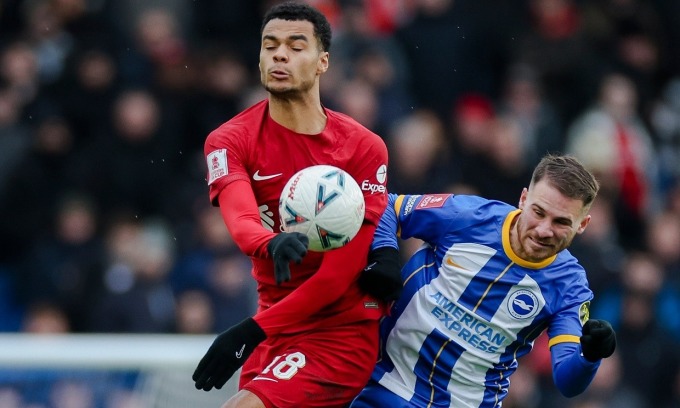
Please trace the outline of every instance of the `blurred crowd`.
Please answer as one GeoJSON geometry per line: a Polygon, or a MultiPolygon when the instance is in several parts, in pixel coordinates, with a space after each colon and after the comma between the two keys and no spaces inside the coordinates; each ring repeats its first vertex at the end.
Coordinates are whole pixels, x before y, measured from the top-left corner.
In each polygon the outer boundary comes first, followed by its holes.
{"type": "MultiPolygon", "coordinates": [[[[589,227],[571,248],[586,268],[595,296],[590,315],[612,321],[620,343],[614,358],[606,360],[588,393],[570,400],[555,396],[545,338],[521,365],[504,408],[680,407],[680,0],[308,0],[327,15],[332,24],[331,69],[321,80],[323,104],[349,115],[384,138],[390,151],[389,190],[398,193],[454,192],[478,194],[516,204],[534,166],[546,151],[578,155],[603,184],[589,227]]],[[[209,205],[202,144],[209,131],[266,95],[260,87],[258,65],[260,19],[274,0],[3,0],[0,4],[0,332],[215,333],[254,313],[255,295],[248,262],[232,242],[217,209],[209,205]]],[[[404,243],[405,258],[418,243],[404,243]]]]}

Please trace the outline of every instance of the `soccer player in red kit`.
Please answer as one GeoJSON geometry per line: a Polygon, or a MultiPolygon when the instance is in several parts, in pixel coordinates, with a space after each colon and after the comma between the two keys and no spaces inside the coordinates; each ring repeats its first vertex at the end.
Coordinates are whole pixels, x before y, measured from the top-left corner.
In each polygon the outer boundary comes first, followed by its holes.
{"type": "Polygon", "coordinates": [[[382,302],[359,288],[358,279],[366,263],[373,234],[387,203],[386,189],[387,149],[381,138],[345,115],[325,108],[320,102],[319,78],[329,68],[330,24],[319,11],[305,4],[286,3],[273,6],[265,16],[261,31],[260,70],[262,84],[268,92],[268,98],[247,109],[213,131],[205,142],[210,200],[219,206],[227,227],[240,249],[252,259],[252,273],[258,285],[258,313],[218,335],[192,376],[198,389],[220,388],[243,365],[238,392],[222,408],[345,407],[368,381],[378,355],[378,321],[385,310],[382,302]],[[365,220],[358,234],[345,246],[325,253],[307,252],[308,239],[303,234],[281,232],[278,210],[279,195],[288,179],[299,170],[315,164],[329,164],[342,168],[355,178],[363,190],[366,206],[365,220]]]}

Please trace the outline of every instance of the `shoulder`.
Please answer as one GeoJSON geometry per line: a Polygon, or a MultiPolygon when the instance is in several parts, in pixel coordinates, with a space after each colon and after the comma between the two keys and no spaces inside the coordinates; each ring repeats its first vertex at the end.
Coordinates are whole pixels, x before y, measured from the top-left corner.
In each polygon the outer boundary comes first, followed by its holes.
{"type": "Polygon", "coordinates": [[[470,216],[477,219],[483,219],[499,217],[503,219],[512,211],[516,210],[516,208],[504,202],[495,200],[491,200],[480,196],[474,195],[457,194],[453,196],[452,204],[459,208],[461,212],[464,211],[469,212],[470,216]]]}
{"type": "Polygon", "coordinates": [[[409,202],[408,206],[418,210],[431,208],[436,209],[440,208],[453,209],[459,214],[468,214],[477,218],[490,218],[496,215],[501,216],[505,216],[515,208],[509,205],[499,201],[490,200],[479,196],[471,195],[447,193],[442,194],[400,195],[391,193],[391,201],[398,203],[409,202]]]}
{"type": "Polygon", "coordinates": [[[328,119],[328,124],[334,128],[342,131],[346,136],[351,138],[353,137],[359,140],[376,142],[377,141],[382,143],[382,139],[375,133],[361,124],[351,117],[343,113],[324,108],[328,119]]]}
{"type": "Polygon", "coordinates": [[[228,138],[231,136],[241,137],[255,129],[259,129],[259,125],[264,118],[267,111],[268,102],[266,99],[251,106],[225,122],[210,133],[207,138],[207,143],[213,142],[220,139],[228,138]]]}
{"type": "Polygon", "coordinates": [[[571,254],[568,250],[563,250],[558,255],[555,260],[551,265],[552,271],[552,279],[557,280],[562,280],[565,285],[565,289],[569,287],[573,288],[577,287],[589,289],[589,285],[585,268],[579,263],[578,259],[571,254]]]}

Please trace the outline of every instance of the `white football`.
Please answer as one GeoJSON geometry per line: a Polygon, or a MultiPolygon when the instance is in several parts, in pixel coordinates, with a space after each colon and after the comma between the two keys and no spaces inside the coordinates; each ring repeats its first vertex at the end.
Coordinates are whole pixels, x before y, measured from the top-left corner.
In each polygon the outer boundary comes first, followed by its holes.
{"type": "Polygon", "coordinates": [[[348,243],[359,231],[365,215],[365,201],[360,187],[353,177],[345,171],[334,166],[326,165],[315,165],[301,170],[291,177],[282,191],[279,202],[279,211],[282,228],[286,232],[297,232],[305,234],[309,239],[309,250],[321,252],[341,247],[348,243]]]}

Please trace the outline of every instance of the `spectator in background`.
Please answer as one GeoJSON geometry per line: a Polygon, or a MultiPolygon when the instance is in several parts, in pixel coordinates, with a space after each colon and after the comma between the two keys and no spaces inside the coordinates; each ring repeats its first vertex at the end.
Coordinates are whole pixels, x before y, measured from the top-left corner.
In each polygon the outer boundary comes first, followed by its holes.
{"type": "Polygon", "coordinates": [[[202,149],[203,136],[223,122],[224,117],[232,117],[241,110],[240,99],[255,79],[242,57],[235,51],[234,47],[228,43],[210,43],[200,48],[196,53],[193,69],[199,71],[195,74],[194,83],[194,88],[190,97],[191,102],[187,108],[187,112],[190,112],[190,130],[184,139],[183,148],[189,151],[202,149]]]}
{"type": "MultiPolygon", "coordinates": [[[[388,3],[392,6],[400,1],[385,2],[360,0],[341,1],[342,13],[337,38],[334,42],[334,65],[333,70],[340,71],[343,80],[359,79],[372,87],[377,98],[375,126],[369,128],[382,135],[390,123],[396,121],[413,109],[414,102],[408,91],[408,84],[410,77],[408,62],[399,42],[392,36],[382,35],[376,21],[370,19],[378,17],[371,12],[388,3]]],[[[322,89],[323,94],[332,104],[335,99],[334,93],[342,90],[342,85],[337,86],[333,93],[326,90],[328,85],[326,80],[326,89],[322,89]]],[[[338,104],[337,109],[342,110],[342,106],[338,104]]]]}
{"type": "Polygon", "coordinates": [[[45,301],[52,302],[63,310],[71,324],[73,331],[80,332],[85,331],[90,305],[94,304],[101,292],[102,270],[104,263],[104,248],[98,234],[98,214],[89,197],[74,194],[62,198],[56,211],[52,225],[53,231],[45,237],[35,237],[29,250],[29,254],[18,270],[19,285],[24,302],[28,304],[45,301]]]}
{"type": "Polygon", "coordinates": [[[16,388],[9,385],[0,386],[0,406],[7,408],[24,408],[25,406],[22,395],[16,388]]]}
{"type": "Polygon", "coordinates": [[[182,195],[174,193],[173,186],[184,185],[182,175],[178,171],[182,162],[179,146],[180,142],[179,130],[170,111],[165,110],[158,97],[146,89],[130,89],[120,92],[116,97],[105,132],[92,139],[80,154],[78,162],[80,179],[79,186],[92,194],[104,217],[121,209],[133,211],[140,216],[150,216],[159,215],[173,219],[183,213],[185,209],[182,195]]]}
{"type": "Polygon", "coordinates": [[[108,267],[104,272],[105,289],[92,307],[90,317],[91,331],[117,333],[161,333],[173,331],[175,318],[175,296],[166,278],[174,261],[174,245],[170,230],[164,223],[151,221],[137,222],[132,216],[121,216],[112,223],[107,232],[108,267]]]}
{"type": "Polygon", "coordinates": [[[67,191],[74,191],[79,174],[75,168],[76,156],[73,145],[73,133],[67,122],[61,116],[50,116],[39,119],[32,137],[31,149],[18,163],[9,177],[4,193],[0,197],[0,214],[7,214],[0,218],[0,258],[15,261],[23,260],[34,240],[48,234],[55,218],[57,205],[67,191]]]}
{"type": "Polygon", "coordinates": [[[492,165],[488,161],[492,138],[490,137],[496,115],[495,108],[491,99],[484,95],[472,93],[463,96],[457,100],[451,111],[450,122],[452,131],[451,142],[453,146],[456,166],[461,170],[460,183],[478,195],[481,190],[481,178],[489,175],[484,171],[492,165]]]}
{"type": "Polygon", "coordinates": [[[543,400],[542,392],[536,372],[528,365],[520,364],[513,375],[507,396],[503,401],[503,408],[538,408],[542,406],[543,400]]]}
{"type": "Polygon", "coordinates": [[[192,33],[196,43],[203,44],[212,42],[223,43],[230,43],[236,53],[242,56],[245,61],[256,61],[260,39],[259,34],[259,25],[265,1],[235,1],[225,2],[221,0],[203,0],[192,4],[191,21],[192,33]]]}
{"type": "Polygon", "coordinates": [[[360,78],[343,80],[338,84],[339,88],[336,93],[334,102],[335,108],[354,118],[360,124],[376,133],[383,130],[379,118],[379,104],[377,92],[374,86],[369,82],[360,78]]]}
{"type": "Polygon", "coordinates": [[[672,190],[680,185],[680,76],[677,76],[668,82],[662,92],[657,97],[657,99],[650,113],[650,119],[651,127],[657,139],[658,153],[657,157],[659,162],[660,170],[660,186],[665,198],[669,198],[665,194],[672,194],[672,190]]]}
{"type": "Polygon", "coordinates": [[[588,272],[589,282],[594,293],[600,294],[616,283],[620,281],[626,253],[619,242],[619,234],[615,220],[614,208],[610,198],[603,195],[598,198],[591,208],[592,220],[588,228],[579,239],[574,242],[569,251],[577,258],[588,272]]]}
{"type": "Polygon", "coordinates": [[[22,324],[21,331],[25,333],[49,335],[56,334],[65,334],[71,332],[71,322],[63,309],[53,303],[43,302],[36,302],[31,305],[26,312],[22,324]]]}
{"type": "Polygon", "coordinates": [[[451,151],[447,141],[443,122],[432,110],[421,109],[411,113],[400,120],[395,121],[386,138],[388,147],[391,157],[390,175],[388,185],[389,190],[413,193],[430,193],[443,190],[447,185],[457,182],[456,168],[452,163],[451,151]],[[435,174],[444,176],[433,177],[435,174]]]}
{"type": "Polygon", "coordinates": [[[670,61],[676,53],[663,38],[665,34],[662,13],[665,7],[651,2],[635,0],[596,0],[581,4],[583,20],[584,35],[595,51],[601,55],[601,64],[612,69],[617,69],[626,74],[635,84],[639,95],[641,112],[648,113],[653,96],[659,92],[662,79],[674,70],[670,69],[670,61]]]}
{"type": "Polygon", "coordinates": [[[95,408],[97,405],[97,400],[95,395],[95,391],[91,382],[84,378],[74,379],[65,378],[57,381],[52,385],[49,395],[49,406],[55,408],[95,408]]]}
{"type": "Polygon", "coordinates": [[[191,82],[191,71],[188,71],[187,61],[189,56],[187,41],[180,25],[179,18],[169,7],[150,7],[140,10],[132,30],[133,40],[131,49],[124,55],[121,66],[121,76],[128,86],[148,88],[175,92],[184,90],[191,82]]]}
{"type": "Polygon", "coordinates": [[[108,47],[95,45],[77,51],[72,57],[60,81],[51,88],[50,93],[54,99],[59,101],[59,106],[74,132],[76,144],[79,148],[86,145],[99,135],[106,131],[110,125],[110,116],[114,101],[118,92],[119,80],[118,62],[108,47]]]}
{"type": "Polygon", "coordinates": [[[658,262],[664,276],[664,286],[657,300],[663,319],[663,323],[670,332],[680,336],[680,316],[677,312],[680,308],[680,214],[667,210],[653,216],[649,221],[649,225],[645,239],[645,246],[652,257],[658,262]]]}
{"type": "Polygon", "coordinates": [[[597,84],[597,79],[602,70],[602,62],[584,35],[582,12],[576,0],[527,0],[525,4],[524,26],[513,43],[512,54],[516,61],[521,61],[534,67],[540,74],[546,97],[557,109],[561,123],[569,123],[582,111],[583,101],[590,99],[597,84]]]}
{"type": "Polygon", "coordinates": [[[672,387],[672,396],[669,401],[663,408],[674,408],[680,405],[680,367],[679,367],[673,378],[672,387]]]}
{"type": "Polygon", "coordinates": [[[41,84],[53,84],[59,79],[65,68],[68,59],[75,47],[75,42],[71,34],[64,29],[63,21],[56,12],[55,3],[50,0],[37,0],[32,2],[25,3],[26,7],[24,8],[26,25],[24,35],[36,56],[38,76],[41,84]]]}
{"type": "Polygon", "coordinates": [[[611,357],[603,361],[589,388],[582,394],[557,406],[551,404],[551,408],[653,408],[642,394],[627,384],[623,383],[623,370],[621,358],[621,352],[617,351],[611,357]]]}
{"type": "Polygon", "coordinates": [[[11,93],[18,105],[21,115],[21,119],[25,120],[30,117],[41,113],[40,105],[50,104],[39,97],[39,93],[41,86],[39,75],[38,57],[27,41],[20,39],[11,41],[5,45],[0,54],[0,78],[4,83],[4,88],[11,93]]]}
{"type": "Polygon", "coordinates": [[[485,167],[478,166],[475,173],[471,165],[467,170],[467,180],[475,180],[471,182],[483,197],[502,201],[514,205],[517,199],[516,191],[521,191],[531,178],[532,167],[529,162],[529,158],[524,152],[522,138],[522,129],[515,117],[497,115],[491,124],[490,131],[488,135],[488,149],[485,153],[483,163],[485,167]]]}
{"type": "Polygon", "coordinates": [[[671,329],[680,309],[680,294],[665,285],[665,274],[657,261],[647,253],[635,253],[628,257],[624,266],[621,284],[606,291],[593,302],[593,314],[610,320],[617,333],[617,344],[621,361],[623,374],[622,383],[641,395],[652,407],[663,406],[671,397],[673,374],[677,371],[679,362],[677,350],[672,339],[676,338],[671,329]],[[664,299],[674,302],[675,307],[664,309],[664,299]]]}
{"type": "Polygon", "coordinates": [[[250,276],[250,266],[249,259],[239,251],[224,224],[219,210],[201,200],[195,204],[193,220],[190,224],[193,228],[177,235],[188,237],[182,244],[183,248],[179,254],[169,278],[175,292],[178,296],[187,291],[197,291],[208,295],[212,310],[212,331],[222,331],[241,321],[255,312],[257,304],[255,285],[250,276]]]}
{"type": "Polygon", "coordinates": [[[513,31],[509,26],[516,20],[508,17],[515,14],[515,8],[504,2],[493,2],[494,13],[490,13],[487,3],[474,0],[415,0],[413,8],[414,16],[393,33],[406,57],[409,75],[409,91],[414,97],[416,107],[431,109],[442,118],[448,117],[451,108],[460,97],[471,92],[493,95],[497,92],[500,82],[500,75],[495,69],[506,64],[508,43],[512,41],[513,31]],[[494,18],[503,18],[502,22],[494,18]]]}
{"type": "Polygon", "coordinates": [[[20,121],[21,110],[20,103],[15,94],[0,80],[0,196],[4,195],[6,185],[10,176],[13,172],[16,166],[30,150],[31,142],[30,128],[20,121]]]}
{"type": "Polygon", "coordinates": [[[680,278],[680,213],[674,212],[670,210],[665,210],[654,215],[649,218],[649,226],[645,238],[645,247],[662,266],[667,276],[671,278],[677,283],[680,278]]]}
{"type": "Polygon", "coordinates": [[[215,327],[217,331],[223,331],[252,315],[257,311],[257,305],[256,286],[252,280],[248,263],[244,261],[241,253],[231,252],[233,253],[222,253],[213,260],[209,266],[208,275],[210,286],[209,291],[215,310],[215,327]]]}
{"type": "MultiPolygon", "coordinates": [[[[222,254],[228,254],[239,251],[228,231],[223,224],[221,215],[218,209],[207,204],[202,200],[197,200],[193,206],[191,219],[185,224],[178,227],[178,256],[169,279],[175,292],[179,293],[190,289],[209,290],[209,269],[213,261],[222,254]]],[[[241,258],[247,261],[247,257],[243,256],[241,258]]]]}
{"type": "Polygon", "coordinates": [[[188,290],[177,295],[175,326],[174,332],[182,334],[209,334],[215,332],[214,317],[214,308],[210,298],[205,292],[198,290],[188,290]]]}
{"type": "Polygon", "coordinates": [[[657,174],[656,151],[648,129],[637,110],[637,94],[634,86],[630,79],[620,74],[612,73],[603,77],[599,87],[598,97],[594,105],[586,109],[569,127],[566,151],[580,158],[589,169],[594,172],[602,184],[603,194],[610,197],[615,205],[616,224],[621,238],[621,244],[626,248],[640,248],[644,234],[646,218],[658,204],[657,199],[657,174]]]}
{"type": "Polygon", "coordinates": [[[509,67],[507,71],[498,105],[498,114],[514,119],[520,129],[520,150],[525,158],[526,164],[530,167],[536,165],[542,156],[547,153],[562,151],[564,146],[564,130],[559,117],[551,101],[546,98],[538,71],[528,64],[518,63],[509,67]]]}

